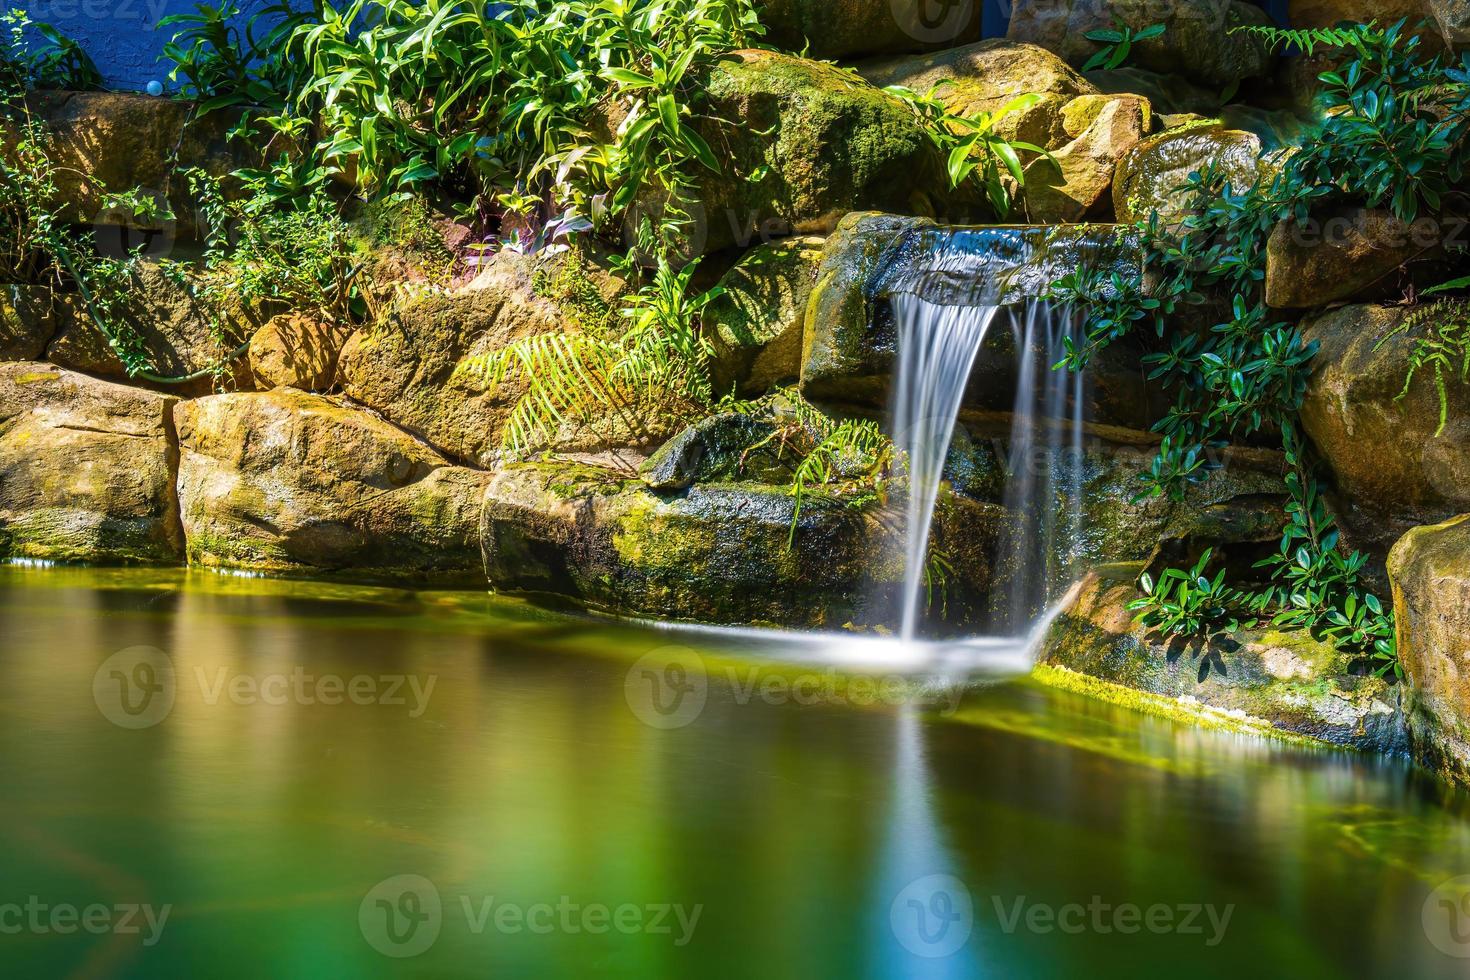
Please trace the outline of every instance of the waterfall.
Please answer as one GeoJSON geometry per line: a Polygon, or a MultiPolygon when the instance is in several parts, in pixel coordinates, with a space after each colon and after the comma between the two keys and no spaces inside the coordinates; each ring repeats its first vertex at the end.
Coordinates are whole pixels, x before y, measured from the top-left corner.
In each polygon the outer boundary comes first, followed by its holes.
{"type": "Polygon", "coordinates": [[[945,463],[970,371],[999,308],[993,305],[940,306],[913,295],[894,296],[893,309],[898,329],[899,364],[894,393],[893,416],[895,443],[908,460],[908,489],[905,528],[905,574],[901,613],[901,637],[907,641],[915,637],[921,612],[919,599],[924,589],[929,538],[945,463]]]}
{"type": "MultiPolygon", "coordinates": [[[[996,583],[991,598],[991,631],[1008,636],[1023,636],[1070,578],[1082,526],[1084,376],[1053,367],[1062,359],[1071,322],[1043,303],[1029,302],[1012,318],[1016,352],[1016,386],[1009,442],[999,451],[1007,472],[1004,505],[1008,515],[993,556],[996,583]]],[[[945,466],[970,375],[1001,306],[981,301],[966,305],[943,305],[911,293],[891,296],[898,352],[892,409],[894,439],[908,463],[901,626],[902,639],[915,639],[923,617],[929,540],[945,466]]]]}

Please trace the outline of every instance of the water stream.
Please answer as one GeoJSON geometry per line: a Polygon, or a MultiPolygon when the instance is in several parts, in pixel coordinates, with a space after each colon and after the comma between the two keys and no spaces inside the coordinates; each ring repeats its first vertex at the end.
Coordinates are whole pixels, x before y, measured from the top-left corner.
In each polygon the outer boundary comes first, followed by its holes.
{"type": "MultiPolygon", "coordinates": [[[[907,461],[908,481],[905,522],[905,573],[901,613],[901,637],[908,642],[917,637],[924,618],[933,517],[961,407],[978,357],[1007,356],[985,348],[986,338],[1002,312],[1014,335],[1015,389],[1009,440],[998,450],[1007,470],[1004,503],[1009,519],[1001,531],[993,559],[997,582],[991,597],[989,632],[1012,637],[1024,636],[1055,599],[1075,571],[1072,559],[1082,531],[1082,450],[1086,380],[1083,374],[1058,369],[1073,320],[1047,304],[1031,300],[1005,312],[999,303],[1013,256],[972,269],[981,279],[966,295],[950,291],[944,303],[914,292],[897,293],[889,298],[896,327],[898,356],[891,410],[895,442],[907,461]]],[[[942,253],[932,262],[952,277],[957,262],[952,254],[942,253]]],[[[907,280],[917,290],[927,280],[921,273],[907,280]]]]}

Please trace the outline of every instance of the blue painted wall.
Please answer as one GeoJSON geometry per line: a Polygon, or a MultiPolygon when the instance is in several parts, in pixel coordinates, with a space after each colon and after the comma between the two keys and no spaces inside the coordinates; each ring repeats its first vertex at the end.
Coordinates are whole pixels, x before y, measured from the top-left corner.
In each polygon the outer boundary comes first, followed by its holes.
{"type": "MultiPolygon", "coordinates": [[[[158,21],[171,14],[193,11],[194,0],[32,0],[26,6],[34,20],[51,23],[79,40],[96,62],[108,87],[129,90],[143,90],[152,79],[166,84],[169,66],[156,60],[164,44],[174,34],[174,27],[158,28],[158,21]]],[[[1012,0],[983,0],[984,34],[988,37],[1004,36],[1012,0]]],[[[235,0],[243,21],[252,12],[266,8],[268,0],[235,0]]],[[[1256,0],[1283,20],[1286,0],[1256,0]]],[[[0,0],[7,8],[11,3],[0,0]]]]}
{"type": "MultiPolygon", "coordinates": [[[[98,66],[108,87],[129,90],[142,90],[154,78],[167,85],[168,65],[157,60],[163,46],[175,31],[174,27],[158,28],[157,23],[167,15],[193,12],[194,0],[27,0],[3,3],[4,7],[23,6],[34,21],[50,23],[79,41],[98,66]]],[[[268,7],[266,0],[234,0],[244,15],[268,7]]]]}

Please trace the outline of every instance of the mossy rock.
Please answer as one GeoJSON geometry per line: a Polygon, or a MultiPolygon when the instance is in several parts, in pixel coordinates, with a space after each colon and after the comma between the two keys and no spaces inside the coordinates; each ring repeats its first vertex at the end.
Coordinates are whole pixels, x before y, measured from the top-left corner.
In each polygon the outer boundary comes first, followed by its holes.
{"type": "MultiPolygon", "coordinates": [[[[856,507],[850,499],[820,490],[810,491],[799,505],[786,486],[746,482],[712,482],[662,494],[610,471],[567,462],[514,465],[497,473],[486,495],[481,525],[486,575],[496,589],[553,595],[596,609],[624,614],[734,625],[760,624],[809,628],[894,628],[903,561],[894,522],[874,503],[856,507]]],[[[999,508],[947,497],[936,520],[935,545],[960,559],[944,609],[933,614],[953,630],[974,619],[987,604],[990,584],[988,561],[1001,518],[999,508]]]]}
{"type": "Polygon", "coordinates": [[[718,284],[723,292],[702,311],[701,322],[714,350],[711,372],[716,392],[759,396],[776,387],[793,382],[799,377],[806,311],[822,256],[822,238],[799,238],[757,246],[746,253],[718,284]]]}
{"type": "Polygon", "coordinates": [[[171,421],[175,398],[82,375],[37,362],[0,363],[0,542],[0,557],[107,563],[172,562],[179,559],[183,546],[174,491],[176,451],[171,421]]]}
{"type": "Polygon", "coordinates": [[[55,331],[55,302],[51,288],[46,286],[7,284],[0,293],[0,361],[29,361],[41,358],[55,331]]]}
{"type": "Polygon", "coordinates": [[[935,214],[945,208],[948,184],[943,157],[905,104],[836,66],[768,51],[741,51],[717,63],[703,82],[707,100],[700,128],[722,164],[722,174],[702,174],[695,197],[702,214],[701,228],[692,233],[694,251],[715,251],[791,234],[826,234],[848,212],[875,209],[914,214],[935,214]]]}
{"type": "Polygon", "coordinates": [[[1429,768],[1463,784],[1470,784],[1470,670],[1465,669],[1470,660],[1470,583],[1470,516],[1460,516],[1442,524],[1413,529],[1394,547],[1389,560],[1397,620],[1398,651],[1408,682],[1408,719],[1416,758],[1429,768]]]}
{"type": "Polygon", "coordinates": [[[1307,222],[1285,221],[1279,223],[1268,241],[1266,251],[1265,300],[1275,309],[1306,310],[1336,303],[1391,299],[1403,295],[1405,282],[1439,274],[1431,261],[1427,271],[1418,271],[1413,266],[1443,257],[1444,236],[1454,227],[1426,217],[1409,225],[1385,210],[1339,205],[1314,210],[1307,222]]]}
{"type": "Polygon", "coordinates": [[[1351,544],[1382,560],[1398,538],[1417,525],[1434,524],[1470,510],[1470,388],[1454,382],[1446,385],[1446,430],[1437,435],[1441,408],[1432,372],[1425,370],[1405,392],[1404,381],[1414,346],[1431,329],[1432,321],[1399,333],[1415,308],[1357,305],[1338,308],[1303,322],[1303,341],[1320,345],[1301,411],[1302,426],[1333,479],[1339,520],[1351,544]]]}
{"type": "Polygon", "coordinates": [[[1146,220],[1156,211],[1165,223],[1177,223],[1189,214],[1185,205],[1186,195],[1180,190],[1192,174],[1212,165],[1223,174],[1237,193],[1245,192],[1270,171],[1262,159],[1262,139],[1251,133],[1230,129],[1209,120],[1154,134],[1139,142],[1120,160],[1112,187],[1113,205],[1118,221],[1129,223],[1146,220]]]}
{"type": "MultiPolygon", "coordinates": [[[[493,465],[499,455],[507,422],[525,387],[508,382],[491,391],[459,370],[467,361],[493,353],[518,340],[535,335],[600,331],[615,327],[626,284],[612,272],[603,257],[589,253],[525,256],[502,250],[468,286],[452,290],[428,289],[415,291],[348,339],[338,359],[338,378],[345,394],[377,411],[392,422],[458,462],[483,467],[493,465]]],[[[609,415],[588,426],[569,425],[558,437],[555,448],[587,451],[621,447],[654,448],[677,429],[669,419],[609,415]]]]}
{"type": "Polygon", "coordinates": [[[489,474],[451,465],[428,446],[367,411],[343,401],[283,387],[272,392],[217,395],[183,403],[175,410],[180,448],[178,485],[181,515],[190,562],[278,573],[321,574],[408,581],[476,581],[479,570],[478,511],[489,474]]]}
{"type": "Polygon", "coordinates": [[[899,84],[923,96],[939,85],[935,94],[953,114],[965,116],[996,113],[1018,97],[1032,95],[1040,97],[1033,106],[999,119],[994,130],[1006,139],[1027,142],[1056,150],[1076,136],[1067,134],[1062,115],[1067,104],[1082,96],[1097,94],[1099,90],[1064,61],[1042,47],[1003,39],[993,39],[940,52],[865,63],[857,67],[862,76],[880,88],[899,84]]]}
{"type": "MultiPolygon", "coordinates": [[[[220,274],[192,266],[143,261],[131,269],[108,319],[136,339],[149,373],[166,378],[194,377],[188,382],[166,386],[169,392],[189,397],[218,390],[252,390],[252,375],[240,348],[271,319],[277,305],[266,302],[244,303],[230,296],[217,306],[209,297],[212,278],[220,274]]],[[[120,380],[131,380],[126,366],[77,293],[57,297],[56,332],[46,351],[46,359],[66,368],[120,380]]]]}
{"type": "Polygon", "coordinates": [[[1094,574],[1081,581],[1047,632],[1041,647],[1041,661],[1133,690],[1221,710],[1243,719],[1260,721],[1282,731],[1334,745],[1394,755],[1407,754],[1408,744],[1399,688],[1379,678],[1352,672],[1353,656],[1301,633],[1261,630],[1197,640],[1173,639],[1152,633],[1135,623],[1125,605],[1139,594],[1132,583],[1094,574]]]}

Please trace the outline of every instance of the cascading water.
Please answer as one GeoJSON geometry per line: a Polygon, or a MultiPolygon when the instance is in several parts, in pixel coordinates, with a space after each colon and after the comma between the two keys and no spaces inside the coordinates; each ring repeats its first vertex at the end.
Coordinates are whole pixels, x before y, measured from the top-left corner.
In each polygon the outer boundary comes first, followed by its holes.
{"type": "MultiPolygon", "coordinates": [[[[1036,283],[1015,281],[1038,276],[1038,246],[1024,231],[997,229],[952,229],[940,244],[913,249],[880,278],[896,327],[897,363],[892,406],[893,438],[909,462],[900,635],[914,640],[922,625],[929,539],[947,458],[976,358],[995,356],[984,343],[1004,304],[1037,292],[1036,283]]],[[[1063,358],[1072,320],[1032,299],[1007,314],[1015,337],[1016,383],[1009,438],[998,450],[1008,474],[1003,500],[1008,519],[1000,533],[993,558],[996,584],[992,592],[989,631],[1009,636],[1023,636],[1055,598],[1055,590],[1070,580],[1082,527],[1084,376],[1052,368],[1063,358]]]]}
{"type": "Polygon", "coordinates": [[[913,295],[894,297],[893,306],[897,326],[900,363],[894,395],[893,414],[895,443],[908,459],[908,492],[905,528],[905,577],[901,614],[901,637],[907,641],[915,638],[921,613],[920,604],[930,532],[944,467],[955,428],[963,395],[975,359],[999,308],[995,306],[939,306],[913,295]]]}

